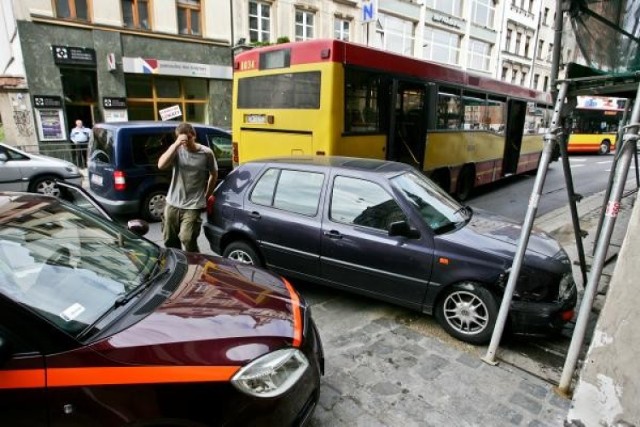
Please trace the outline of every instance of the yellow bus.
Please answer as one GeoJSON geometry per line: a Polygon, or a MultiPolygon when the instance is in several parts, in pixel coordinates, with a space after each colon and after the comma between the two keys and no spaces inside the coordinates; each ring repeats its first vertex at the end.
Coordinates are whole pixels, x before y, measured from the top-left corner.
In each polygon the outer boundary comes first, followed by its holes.
{"type": "Polygon", "coordinates": [[[626,100],[622,98],[599,97],[593,96],[578,96],[577,105],[571,116],[571,131],[568,142],[568,153],[591,153],[606,154],[615,149],[618,126],[622,118],[626,100]]]}
{"type": "Polygon", "coordinates": [[[496,181],[506,176],[536,170],[544,143],[538,129],[547,126],[545,112],[550,102],[549,95],[445,66],[337,40],[312,40],[253,49],[235,56],[232,107],[234,163],[241,163],[258,158],[287,155],[336,155],[393,160],[408,163],[423,171],[446,190],[462,199],[467,198],[474,187],[496,181]]]}

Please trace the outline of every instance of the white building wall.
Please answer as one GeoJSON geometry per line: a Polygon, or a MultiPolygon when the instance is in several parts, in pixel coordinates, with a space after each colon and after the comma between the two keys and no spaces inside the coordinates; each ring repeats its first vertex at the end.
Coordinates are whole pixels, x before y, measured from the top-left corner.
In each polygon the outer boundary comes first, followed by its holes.
{"type": "MultiPolygon", "coordinates": [[[[91,19],[92,23],[100,25],[118,26],[119,27],[123,26],[121,2],[111,1],[92,1],[91,6],[92,17],[91,19]]],[[[153,2],[149,4],[153,4],[153,2]]]]}

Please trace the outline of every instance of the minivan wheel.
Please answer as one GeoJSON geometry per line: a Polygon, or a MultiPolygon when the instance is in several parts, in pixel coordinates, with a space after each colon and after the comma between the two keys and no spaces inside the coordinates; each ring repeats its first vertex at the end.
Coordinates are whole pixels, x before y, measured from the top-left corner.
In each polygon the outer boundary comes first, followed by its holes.
{"type": "Polygon", "coordinates": [[[156,222],[161,220],[163,215],[166,203],[166,191],[155,190],[148,194],[145,198],[142,207],[142,214],[145,219],[151,222],[156,222]]]}
{"type": "Polygon", "coordinates": [[[262,263],[258,255],[256,250],[249,244],[243,241],[236,241],[231,243],[224,249],[223,256],[225,257],[244,264],[255,265],[253,266],[261,267],[262,263]]]}
{"type": "Polygon", "coordinates": [[[465,282],[452,286],[445,291],[436,308],[436,318],[441,325],[449,334],[458,339],[473,344],[485,344],[490,340],[497,316],[497,304],[494,297],[490,291],[480,285],[470,282],[465,282]]]}
{"type": "Polygon", "coordinates": [[[32,181],[29,187],[29,191],[34,193],[38,193],[58,197],[60,194],[60,189],[56,183],[56,178],[52,176],[44,176],[36,178],[32,181]]]}

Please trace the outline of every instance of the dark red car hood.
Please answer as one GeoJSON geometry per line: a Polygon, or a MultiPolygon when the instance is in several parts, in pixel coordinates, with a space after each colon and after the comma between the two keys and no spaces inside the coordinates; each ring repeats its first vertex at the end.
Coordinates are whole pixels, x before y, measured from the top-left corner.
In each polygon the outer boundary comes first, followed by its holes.
{"type": "Polygon", "coordinates": [[[112,360],[131,364],[222,365],[239,365],[278,348],[294,345],[296,330],[301,331],[304,315],[298,295],[281,278],[263,270],[217,257],[186,253],[188,266],[183,278],[173,293],[167,297],[155,295],[165,300],[152,313],[128,328],[96,344],[93,348],[112,360]]]}

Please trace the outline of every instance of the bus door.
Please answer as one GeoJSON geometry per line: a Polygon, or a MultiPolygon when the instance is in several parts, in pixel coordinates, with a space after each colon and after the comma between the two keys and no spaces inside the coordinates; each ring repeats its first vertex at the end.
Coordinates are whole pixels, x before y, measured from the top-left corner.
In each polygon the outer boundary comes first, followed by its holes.
{"type": "Polygon", "coordinates": [[[505,144],[502,168],[502,176],[508,176],[516,173],[517,171],[521,148],[525,122],[527,103],[523,101],[513,100],[508,100],[507,123],[505,137],[505,144]]]}
{"type": "Polygon", "coordinates": [[[427,121],[426,116],[427,86],[421,83],[394,80],[391,88],[392,92],[391,100],[392,104],[388,138],[387,159],[407,163],[422,171],[426,143],[427,121]]]}

